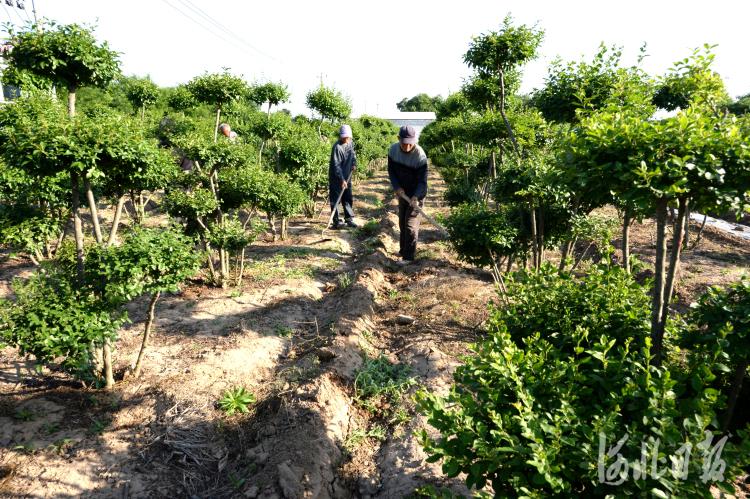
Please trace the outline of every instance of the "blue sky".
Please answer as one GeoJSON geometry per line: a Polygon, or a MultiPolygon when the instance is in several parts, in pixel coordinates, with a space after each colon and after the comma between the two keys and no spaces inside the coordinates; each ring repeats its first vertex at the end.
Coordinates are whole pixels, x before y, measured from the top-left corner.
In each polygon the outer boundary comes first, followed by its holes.
{"type": "MultiPolygon", "coordinates": [[[[355,113],[388,114],[399,100],[422,92],[445,95],[458,89],[470,72],[461,61],[472,36],[497,28],[505,15],[510,12],[518,23],[536,24],[546,32],[539,58],[526,67],[522,91],[541,86],[549,64],[557,55],[566,60],[592,57],[601,42],[623,46],[625,62],[634,62],[644,41],[649,49],[643,68],[658,75],[705,43],[718,44],[715,68],[723,75],[730,95],[750,94],[750,66],[748,61],[750,2],[717,0],[710,2],[661,0],[617,2],[605,1],[479,1],[445,2],[413,1],[341,2],[223,0],[219,2],[204,0],[35,0],[38,15],[62,22],[97,24],[96,35],[120,53],[124,73],[150,76],[160,85],[176,85],[206,71],[214,72],[226,67],[250,81],[284,81],[292,91],[292,101],[285,106],[296,112],[304,112],[305,94],[321,81],[334,86],[352,99],[355,113]]],[[[17,23],[27,14],[7,7],[0,17],[17,23]]],[[[24,1],[30,17],[32,0],[24,1]]]]}

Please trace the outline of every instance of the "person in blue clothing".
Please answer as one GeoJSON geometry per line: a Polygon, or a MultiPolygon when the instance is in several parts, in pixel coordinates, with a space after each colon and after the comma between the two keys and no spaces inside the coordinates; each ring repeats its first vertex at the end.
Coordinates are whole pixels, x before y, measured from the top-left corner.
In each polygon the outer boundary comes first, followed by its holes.
{"type": "Polygon", "coordinates": [[[391,185],[399,202],[399,214],[400,248],[401,263],[408,263],[414,260],[415,256],[421,217],[417,207],[422,207],[427,193],[427,168],[428,162],[425,152],[417,143],[416,131],[411,125],[400,127],[399,134],[399,142],[392,144],[388,153],[388,172],[391,185]],[[405,195],[409,200],[404,199],[405,195]]]}
{"type": "Polygon", "coordinates": [[[353,198],[350,177],[352,172],[356,169],[357,161],[352,139],[352,130],[349,125],[345,124],[340,127],[339,134],[339,140],[332,147],[329,164],[329,193],[332,213],[334,213],[332,222],[334,230],[343,227],[336,202],[343,189],[341,200],[344,211],[345,224],[350,227],[357,227],[352,206],[353,198]]]}

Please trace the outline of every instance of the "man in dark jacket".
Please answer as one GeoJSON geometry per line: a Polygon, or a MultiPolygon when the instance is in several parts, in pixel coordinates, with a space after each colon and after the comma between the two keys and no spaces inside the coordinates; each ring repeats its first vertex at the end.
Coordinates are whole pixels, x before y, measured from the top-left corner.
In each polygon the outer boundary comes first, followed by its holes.
{"type": "Polygon", "coordinates": [[[414,261],[421,217],[416,208],[423,206],[423,201],[427,193],[427,156],[421,147],[417,145],[416,132],[413,126],[402,126],[399,131],[399,142],[392,145],[389,150],[388,157],[388,170],[390,181],[399,202],[400,253],[403,263],[414,261]],[[409,202],[404,199],[404,195],[409,198],[409,202]]]}
{"type": "Polygon", "coordinates": [[[352,131],[350,125],[341,125],[339,132],[340,140],[333,145],[329,163],[329,192],[331,209],[334,214],[332,223],[335,230],[342,226],[336,203],[339,196],[343,192],[341,199],[344,209],[345,224],[350,227],[358,227],[354,221],[354,215],[352,207],[353,199],[350,178],[352,171],[356,169],[357,162],[352,140],[352,131]]]}

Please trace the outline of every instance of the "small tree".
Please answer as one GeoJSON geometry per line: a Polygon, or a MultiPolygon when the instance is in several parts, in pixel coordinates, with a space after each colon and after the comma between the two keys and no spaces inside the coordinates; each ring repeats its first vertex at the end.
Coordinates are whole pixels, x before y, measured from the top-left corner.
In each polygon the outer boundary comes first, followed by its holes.
{"type": "Polygon", "coordinates": [[[500,91],[498,107],[506,126],[516,154],[521,154],[513,131],[505,114],[506,102],[506,78],[508,73],[527,62],[535,58],[537,49],[543,39],[543,31],[523,25],[517,27],[513,26],[511,16],[506,16],[499,32],[492,31],[474,38],[468,50],[464,56],[464,60],[470,67],[475,69],[482,77],[497,79],[500,91]]]}
{"type": "Polygon", "coordinates": [[[130,78],[125,81],[126,95],[131,104],[136,110],[140,110],[141,119],[144,120],[146,107],[156,103],[159,96],[159,87],[148,78],[130,78]]]}
{"type": "Polygon", "coordinates": [[[101,249],[90,254],[87,259],[91,262],[88,268],[95,291],[110,308],[117,310],[128,302],[144,294],[150,297],[147,319],[144,328],[142,343],[133,368],[133,375],[138,378],[141,369],[143,356],[147,347],[155,317],[156,304],[162,293],[177,291],[181,283],[195,274],[199,268],[200,254],[195,251],[193,240],[170,229],[152,229],[136,228],[129,234],[121,245],[101,249]]]}
{"type": "Polygon", "coordinates": [[[118,329],[127,320],[124,314],[112,314],[110,309],[99,299],[86,290],[82,290],[68,272],[50,266],[43,271],[36,273],[26,281],[14,280],[13,288],[17,301],[0,304],[3,311],[0,317],[0,336],[4,342],[19,348],[22,354],[33,354],[40,364],[54,365],[59,361],[62,368],[87,383],[94,383],[98,378],[97,361],[92,353],[115,340],[118,329]]]}
{"type": "Polygon", "coordinates": [[[183,113],[195,105],[196,101],[192,93],[183,85],[167,90],[167,105],[172,109],[183,113]]]}
{"type": "Polygon", "coordinates": [[[290,95],[287,86],[279,82],[279,83],[268,82],[263,84],[253,87],[250,93],[250,100],[259,105],[266,103],[268,104],[267,114],[270,115],[272,106],[277,106],[283,102],[288,102],[290,95]]]}
{"type": "Polygon", "coordinates": [[[432,97],[424,93],[420,93],[410,98],[404,98],[395,105],[401,112],[435,112],[443,100],[440,95],[432,97]]]}
{"type": "MultiPolygon", "coordinates": [[[[740,209],[749,202],[747,187],[750,183],[750,152],[747,147],[748,131],[733,117],[723,117],[714,113],[712,96],[698,93],[692,96],[697,100],[689,108],[661,121],[645,121],[641,115],[614,107],[582,120],[581,125],[572,136],[570,152],[581,185],[586,185],[593,190],[610,190],[621,200],[643,210],[654,210],[656,221],[656,258],[652,316],[652,334],[655,356],[661,358],[664,330],[680,260],[686,223],[690,207],[703,210],[720,209],[740,209]],[[668,255],[666,239],[667,212],[670,202],[678,205],[671,250],[668,255]]],[[[706,60],[702,58],[696,62],[700,68],[706,60]]],[[[713,80],[712,73],[700,71],[713,80]]],[[[707,84],[710,95],[715,87],[707,84]]]]}
{"type": "Polygon", "coordinates": [[[333,123],[348,118],[351,113],[351,105],[347,99],[338,91],[333,88],[326,87],[321,84],[318,88],[308,93],[306,99],[307,107],[316,112],[320,115],[320,123],[318,129],[318,134],[320,135],[323,120],[328,119],[333,123]]]}
{"type": "Polygon", "coordinates": [[[198,102],[211,105],[216,110],[216,119],[214,131],[214,141],[216,141],[218,136],[218,129],[220,122],[221,110],[232,102],[244,97],[248,95],[249,88],[247,84],[242,78],[232,75],[225,71],[224,73],[206,74],[194,78],[185,86],[198,102]]]}
{"type": "MultiPolygon", "coordinates": [[[[68,113],[71,117],[75,115],[75,105],[76,91],[80,86],[93,86],[103,88],[119,74],[118,54],[110,49],[106,42],[98,45],[91,30],[75,24],[67,25],[57,25],[52,23],[48,25],[32,25],[22,32],[10,32],[10,42],[14,48],[6,58],[10,67],[46,78],[68,90],[68,113]]],[[[79,210],[79,177],[82,176],[92,212],[96,220],[96,211],[86,169],[70,168],[72,209],[79,267],[79,276],[83,274],[83,237],[82,226],[79,210]]]]}

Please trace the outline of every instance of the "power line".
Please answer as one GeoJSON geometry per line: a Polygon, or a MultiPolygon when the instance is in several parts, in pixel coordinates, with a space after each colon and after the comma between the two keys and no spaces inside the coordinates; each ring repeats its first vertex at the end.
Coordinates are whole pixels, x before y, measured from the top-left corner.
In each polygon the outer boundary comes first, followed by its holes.
{"type": "Polygon", "coordinates": [[[5,4],[2,0],[0,0],[0,5],[2,5],[6,13],[11,24],[15,24],[15,23],[12,18],[12,17],[5,4]]]}
{"type": "Polygon", "coordinates": [[[223,32],[227,34],[259,54],[264,56],[277,62],[279,62],[277,59],[251,44],[232,30],[218,21],[190,0],[177,0],[182,4],[216,27],[223,32]]]}
{"type": "Polygon", "coordinates": [[[16,7],[11,6],[11,10],[12,10],[15,12],[21,23],[21,25],[25,25],[26,23],[26,22],[18,11],[19,10],[23,10],[19,7],[17,11],[16,8],[18,4],[16,4],[16,7]]]}
{"type": "Polygon", "coordinates": [[[166,0],[161,1],[188,19],[202,28],[215,36],[225,42],[232,44],[239,49],[249,55],[252,55],[243,47],[234,42],[230,39],[228,39],[221,34],[192,17],[179,8],[173,5],[166,0]]]}
{"type": "Polygon", "coordinates": [[[25,5],[26,4],[21,4],[24,5],[21,9],[23,12],[27,22],[32,25],[32,21],[30,15],[29,17],[28,9],[25,8],[25,5]]]}

